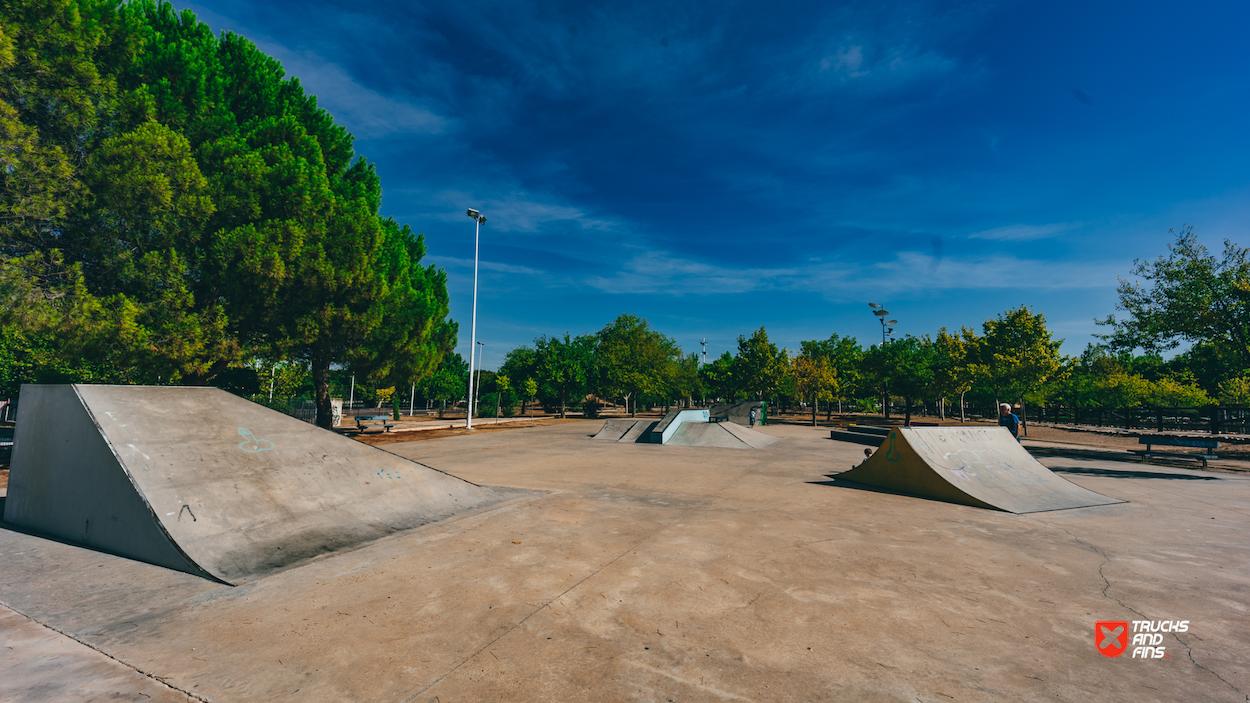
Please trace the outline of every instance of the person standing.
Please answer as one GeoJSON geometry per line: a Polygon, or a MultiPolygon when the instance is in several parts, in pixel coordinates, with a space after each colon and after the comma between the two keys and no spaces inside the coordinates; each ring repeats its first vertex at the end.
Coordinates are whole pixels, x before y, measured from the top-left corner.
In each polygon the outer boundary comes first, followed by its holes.
{"type": "Polygon", "coordinates": [[[1016,439],[1020,441],[1019,431],[1020,421],[1018,417],[1011,412],[1011,406],[1005,402],[999,405],[999,425],[1007,428],[1016,439]]]}
{"type": "Polygon", "coordinates": [[[757,417],[755,409],[751,409],[749,413],[749,425],[752,429],[756,421],[756,417],[757,417]]]}

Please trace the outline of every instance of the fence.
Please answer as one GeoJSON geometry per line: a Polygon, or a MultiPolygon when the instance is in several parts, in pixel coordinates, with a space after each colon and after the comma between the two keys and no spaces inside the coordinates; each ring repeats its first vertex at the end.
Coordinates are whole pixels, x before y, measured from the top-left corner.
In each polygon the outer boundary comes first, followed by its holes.
{"type": "MultiPolygon", "coordinates": [[[[1241,406],[1099,408],[1052,406],[1026,406],[1027,417],[1021,417],[1027,421],[1065,425],[1078,425],[1163,432],[1192,432],[1216,434],[1250,434],[1250,407],[1241,406]]],[[[967,416],[989,418],[996,417],[998,413],[993,406],[967,406],[967,416]]]]}

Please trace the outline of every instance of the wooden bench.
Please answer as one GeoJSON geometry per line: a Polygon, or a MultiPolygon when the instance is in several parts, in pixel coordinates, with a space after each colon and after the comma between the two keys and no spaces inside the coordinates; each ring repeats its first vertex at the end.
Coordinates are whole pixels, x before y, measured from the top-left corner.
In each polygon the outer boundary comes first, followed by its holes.
{"type": "Polygon", "coordinates": [[[362,415],[355,417],[358,432],[362,434],[369,432],[372,429],[380,429],[384,432],[389,432],[394,425],[393,419],[391,415],[362,415]]]}
{"type": "Polygon", "coordinates": [[[1141,454],[1143,462],[1152,455],[1158,455],[1201,460],[1203,469],[1207,467],[1207,461],[1219,459],[1211,451],[1218,448],[1220,442],[1210,439],[1157,436],[1140,436],[1138,445],[1146,445],[1146,450],[1130,450],[1131,453],[1141,454]],[[1153,445],[1183,447],[1195,447],[1207,450],[1207,454],[1197,454],[1176,452],[1156,451],[1152,450],[1153,445]]]}

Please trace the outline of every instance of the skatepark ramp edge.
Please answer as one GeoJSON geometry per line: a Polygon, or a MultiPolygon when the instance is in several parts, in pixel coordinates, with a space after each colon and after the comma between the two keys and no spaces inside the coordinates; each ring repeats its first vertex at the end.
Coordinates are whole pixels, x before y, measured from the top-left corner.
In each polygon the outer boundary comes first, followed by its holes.
{"type": "Polygon", "coordinates": [[[836,480],[853,482],[920,497],[1020,514],[1114,504],[1126,502],[1085,489],[1058,476],[1033,458],[1004,427],[927,427],[923,428],[895,428],[881,441],[877,450],[861,464],[836,476],[836,480]]]}
{"type": "Polygon", "coordinates": [[[383,536],[413,528],[529,493],[522,490],[476,485],[427,466],[322,429],[215,388],[84,385],[25,385],[22,389],[4,521],[91,548],[233,584],[249,581],[317,556],[356,547],[383,536]]]}

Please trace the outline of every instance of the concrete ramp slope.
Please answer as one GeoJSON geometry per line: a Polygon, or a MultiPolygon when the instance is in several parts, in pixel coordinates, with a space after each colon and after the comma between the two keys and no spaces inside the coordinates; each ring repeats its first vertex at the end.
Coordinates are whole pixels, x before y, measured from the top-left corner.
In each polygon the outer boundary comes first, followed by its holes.
{"type": "Polygon", "coordinates": [[[617,441],[625,443],[650,443],[650,432],[658,423],[653,420],[635,420],[633,426],[617,441]]]}
{"type": "Polygon", "coordinates": [[[750,411],[755,409],[757,422],[762,420],[763,410],[763,401],[745,401],[734,403],[723,403],[713,404],[710,410],[710,418],[714,421],[728,421],[743,426],[750,426],[750,411]]]}
{"type": "Polygon", "coordinates": [[[1003,427],[935,427],[931,428],[897,428],[891,431],[871,457],[855,468],[837,475],[838,479],[874,486],[921,497],[1015,513],[1028,513],[1112,504],[1125,502],[1087,490],[1063,479],[1038,462],[1003,427]]]}
{"type": "Polygon", "coordinates": [[[777,437],[772,436],[732,422],[722,422],[717,424],[740,440],[749,447],[759,449],[770,445],[779,441],[777,437]]]}
{"type": "Polygon", "coordinates": [[[694,410],[673,408],[668,411],[665,416],[651,431],[650,439],[653,443],[664,444],[668,443],[679,428],[687,423],[709,423],[709,410],[694,410]]]}
{"type": "Polygon", "coordinates": [[[92,548],[234,584],[249,581],[312,557],[340,550],[520,495],[522,491],[480,486],[314,426],[214,388],[79,385],[27,386],[23,385],[4,520],[92,548]]]}
{"type": "Polygon", "coordinates": [[[637,421],[628,419],[608,419],[598,433],[593,436],[592,439],[602,440],[617,441],[625,434],[634,427],[637,421]]]}
{"type": "Polygon", "coordinates": [[[681,425],[666,444],[672,446],[685,446],[716,447],[736,449],[758,449],[776,442],[776,438],[728,422],[716,423],[704,423],[690,422],[681,425]]]}

